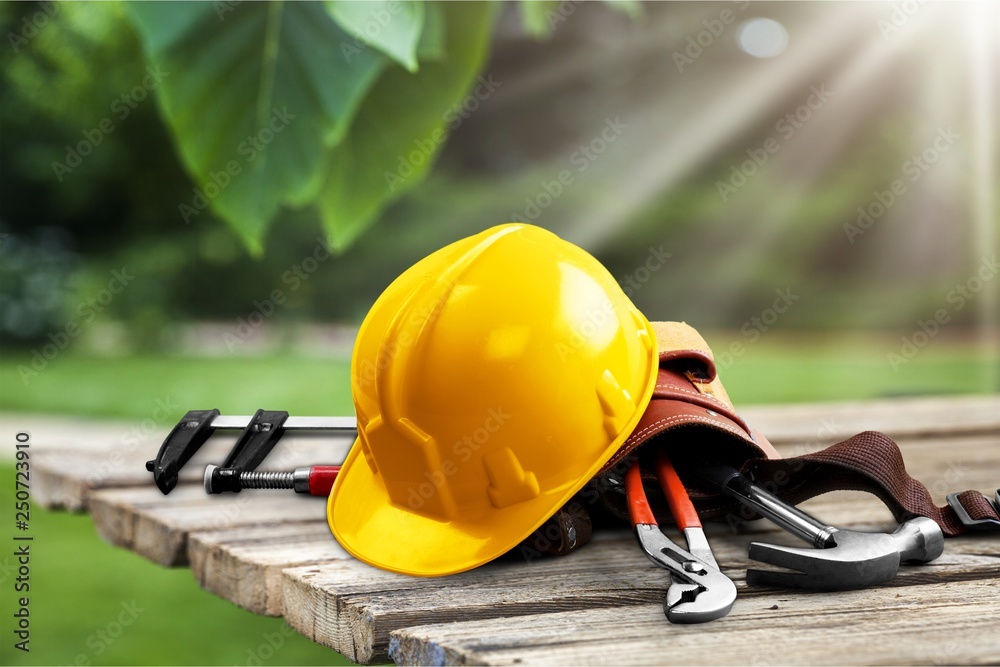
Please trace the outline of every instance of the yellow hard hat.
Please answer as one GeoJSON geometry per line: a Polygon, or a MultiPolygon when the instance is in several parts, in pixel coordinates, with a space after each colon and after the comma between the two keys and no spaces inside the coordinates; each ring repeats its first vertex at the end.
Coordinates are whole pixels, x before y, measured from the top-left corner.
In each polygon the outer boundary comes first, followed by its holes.
{"type": "Polygon", "coordinates": [[[359,433],[329,496],[328,521],[339,543],[358,559],[383,569],[417,576],[439,576],[468,570],[502,555],[530,535],[590,480],[632,432],[651,396],[657,375],[656,341],[650,323],[633,305],[607,270],[587,252],[543,229],[525,224],[504,224],[456,242],[426,257],[399,276],[376,301],[359,330],[352,361],[352,388],[359,433]]]}

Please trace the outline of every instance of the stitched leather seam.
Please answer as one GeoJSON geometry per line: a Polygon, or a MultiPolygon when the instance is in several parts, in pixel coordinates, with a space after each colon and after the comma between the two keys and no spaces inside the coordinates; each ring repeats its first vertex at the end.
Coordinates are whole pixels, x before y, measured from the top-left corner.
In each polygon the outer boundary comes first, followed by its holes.
{"type": "Polygon", "coordinates": [[[666,418],[662,418],[638,431],[632,434],[631,439],[641,440],[643,435],[659,426],[682,421],[698,421],[717,426],[727,431],[735,434],[745,439],[746,437],[742,431],[720,421],[700,416],[674,416],[666,418]]]}
{"type": "Polygon", "coordinates": [[[711,394],[694,391],[671,385],[660,384],[656,384],[655,389],[669,389],[689,394],[700,397],[707,397],[713,399],[721,405],[726,407],[727,410],[732,410],[732,408],[715,396],[711,394]]]}
{"type": "MultiPolygon", "coordinates": [[[[611,459],[602,467],[602,472],[611,468],[623,460],[633,451],[644,442],[643,436],[653,430],[674,423],[695,421],[719,428],[725,432],[736,436],[745,441],[755,444],[747,438],[746,433],[741,430],[723,422],[706,417],[698,416],[677,415],[670,417],[662,418],[638,431],[631,434],[611,459]]],[[[660,432],[666,429],[660,428],[660,432]]]]}
{"type": "Polygon", "coordinates": [[[751,434],[752,430],[746,422],[738,415],[733,407],[712,394],[696,392],[688,389],[671,385],[658,384],[654,387],[657,389],[664,389],[689,394],[700,398],[705,397],[712,399],[723,408],[723,412],[728,413],[726,416],[736,422],[746,434],[751,434]],[[733,417],[728,417],[730,413],[733,417]]]}

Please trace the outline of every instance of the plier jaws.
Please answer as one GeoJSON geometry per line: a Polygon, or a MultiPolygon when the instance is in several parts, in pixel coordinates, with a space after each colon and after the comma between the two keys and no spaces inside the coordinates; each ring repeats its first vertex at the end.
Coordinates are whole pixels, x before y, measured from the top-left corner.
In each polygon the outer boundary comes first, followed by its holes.
{"type": "MultiPolygon", "coordinates": [[[[651,561],[671,572],[673,582],[668,589],[664,605],[665,616],[673,623],[700,623],[720,618],[729,612],[736,598],[736,585],[718,569],[698,524],[699,531],[684,530],[690,551],[681,548],[662,532],[650,508],[643,488],[639,465],[635,462],[626,474],[625,484],[631,518],[640,546],[651,561]],[[701,557],[692,553],[693,549],[701,552],[701,557]],[[696,531],[699,536],[690,535],[696,531]]],[[[676,519],[683,528],[685,522],[674,509],[676,519]]]]}

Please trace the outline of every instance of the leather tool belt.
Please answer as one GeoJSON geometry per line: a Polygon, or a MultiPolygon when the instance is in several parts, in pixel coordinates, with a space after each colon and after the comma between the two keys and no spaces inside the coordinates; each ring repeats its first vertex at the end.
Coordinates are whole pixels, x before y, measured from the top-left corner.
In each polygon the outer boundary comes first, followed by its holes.
{"type": "MultiPolygon", "coordinates": [[[[653,441],[666,448],[702,520],[722,520],[736,526],[761,517],[702,481],[697,474],[698,461],[721,460],[736,467],[783,500],[795,504],[832,490],[856,490],[872,493],[884,502],[899,523],[919,515],[929,517],[940,525],[946,537],[956,536],[971,530],[1000,530],[1000,515],[990,500],[974,489],[948,495],[949,505],[937,507],[926,487],[908,475],[897,443],[883,433],[866,431],[820,451],[791,458],[782,458],[766,438],[737,414],[718,376],[711,351],[697,330],[681,322],[653,322],[659,345],[659,372],[653,397],[636,429],[588,486],[515,550],[523,557],[567,554],[589,541],[592,533],[592,514],[606,512],[628,521],[623,479],[631,460],[645,455],[644,446],[653,441]]],[[[673,522],[664,498],[649,497],[656,518],[661,524],[673,522]]]]}

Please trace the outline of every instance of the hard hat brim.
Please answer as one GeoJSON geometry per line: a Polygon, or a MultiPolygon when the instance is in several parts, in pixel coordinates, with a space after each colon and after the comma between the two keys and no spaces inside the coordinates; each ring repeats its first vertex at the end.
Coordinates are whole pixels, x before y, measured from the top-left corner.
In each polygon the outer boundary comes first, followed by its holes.
{"type": "MultiPolygon", "coordinates": [[[[615,453],[635,428],[652,396],[657,376],[656,351],[654,347],[644,391],[633,415],[621,433],[594,462],[591,469],[572,483],[504,509],[502,515],[482,521],[440,521],[417,513],[408,508],[394,505],[383,483],[373,472],[364,457],[360,443],[356,441],[343,465],[328,499],[327,515],[332,533],[344,549],[359,560],[383,569],[412,576],[431,577],[448,575],[470,570],[494,559],[515,548],[580,491],[615,453]]],[[[528,550],[523,556],[529,560],[539,555],[528,550]]]]}

